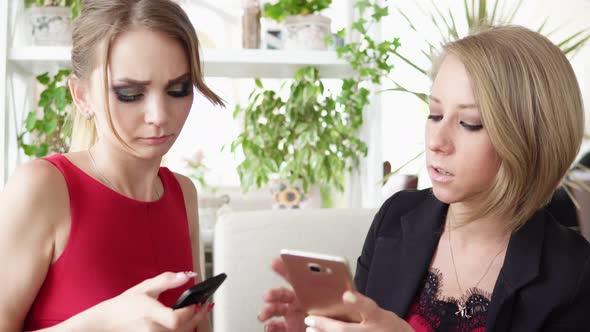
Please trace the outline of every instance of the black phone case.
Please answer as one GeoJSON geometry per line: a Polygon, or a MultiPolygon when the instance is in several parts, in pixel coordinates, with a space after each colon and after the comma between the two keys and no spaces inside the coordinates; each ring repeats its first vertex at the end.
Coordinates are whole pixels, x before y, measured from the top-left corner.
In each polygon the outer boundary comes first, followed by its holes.
{"type": "Polygon", "coordinates": [[[225,273],[222,273],[218,275],[210,278],[198,284],[193,286],[185,291],[179,298],[173,306],[172,309],[178,309],[194,304],[204,304],[224,281],[227,277],[225,273]]]}

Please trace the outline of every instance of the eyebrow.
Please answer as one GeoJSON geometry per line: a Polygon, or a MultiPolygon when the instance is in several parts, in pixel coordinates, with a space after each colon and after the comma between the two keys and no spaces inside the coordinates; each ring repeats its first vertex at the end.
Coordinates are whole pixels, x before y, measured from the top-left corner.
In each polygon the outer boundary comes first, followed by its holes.
{"type": "MultiPolygon", "coordinates": [[[[459,104],[458,107],[460,109],[476,109],[479,107],[475,104],[471,103],[472,104],[459,104]]],[[[433,101],[436,103],[441,104],[441,101],[437,98],[431,95],[429,95],[429,100],[433,101]]]]}
{"type": "MultiPolygon", "coordinates": [[[[152,81],[144,81],[136,80],[129,78],[119,78],[121,79],[117,79],[113,82],[116,86],[116,84],[137,85],[146,86],[152,83],[150,82],[152,81]]],[[[191,77],[190,73],[185,73],[180,76],[176,78],[169,80],[167,84],[166,83],[166,88],[168,88],[173,85],[184,81],[189,78],[191,77]]]]}

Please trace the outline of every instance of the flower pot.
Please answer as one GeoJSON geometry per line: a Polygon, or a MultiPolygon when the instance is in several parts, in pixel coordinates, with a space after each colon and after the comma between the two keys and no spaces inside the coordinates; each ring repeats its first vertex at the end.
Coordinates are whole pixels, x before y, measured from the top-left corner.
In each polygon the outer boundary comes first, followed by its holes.
{"type": "Polygon", "coordinates": [[[307,193],[303,191],[303,187],[300,181],[296,181],[294,184],[290,184],[288,180],[274,180],[270,182],[272,198],[272,205],[273,209],[296,209],[317,208],[321,208],[322,202],[319,190],[315,187],[310,187],[307,193]]]}
{"type": "Polygon", "coordinates": [[[324,50],[327,48],[325,40],[327,36],[330,36],[331,32],[330,23],[331,25],[331,19],[322,15],[308,15],[304,16],[299,15],[295,16],[289,16],[284,19],[284,49],[292,50],[296,49],[319,50],[324,50]]]}
{"type": "Polygon", "coordinates": [[[69,7],[49,6],[44,7],[33,7],[28,10],[28,13],[32,36],[32,41],[34,45],[45,46],[66,46],[71,44],[71,11],[69,7]]]}

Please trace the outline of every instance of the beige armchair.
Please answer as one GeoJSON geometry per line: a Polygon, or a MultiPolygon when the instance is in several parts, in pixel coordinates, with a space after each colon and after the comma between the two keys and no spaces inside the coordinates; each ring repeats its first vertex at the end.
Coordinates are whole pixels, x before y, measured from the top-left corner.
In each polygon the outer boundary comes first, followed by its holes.
{"type": "Polygon", "coordinates": [[[376,212],[376,209],[318,209],[316,210],[272,210],[230,213],[221,217],[218,221],[215,229],[213,257],[214,275],[224,272],[229,276],[217,292],[214,299],[213,322],[215,332],[240,332],[263,331],[263,326],[256,318],[263,305],[262,296],[267,289],[287,284],[270,269],[271,258],[278,257],[280,249],[284,248],[316,252],[347,257],[353,274],[367,231],[376,212]]]}

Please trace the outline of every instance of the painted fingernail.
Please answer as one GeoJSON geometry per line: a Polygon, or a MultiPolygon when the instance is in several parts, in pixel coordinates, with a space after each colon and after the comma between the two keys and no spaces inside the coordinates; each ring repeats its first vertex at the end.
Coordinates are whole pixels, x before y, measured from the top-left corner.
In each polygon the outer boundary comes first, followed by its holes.
{"type": "Polygon", "coordinates": [[[176,275],[177,279],[188,279],[196,277],[198,274],[192,271],[187,271],[183,272],[178,272],[176,275]]]}
{"type": "MultiPolygon", "coordinates": [[[[314,327],[315,325],[315,319],[309,316],[307,316],[304,320],[305,325],[307,325],[309,327],[314,327]]],[[[309,330],[306,330],[306,332],[310,332],[309,330]]],[[[312,332],[314,331],[310,331],[312,332]]]]}
{"type": "Polygon", "coordinates": [[[357,298],[352,292],[348,291],[346,291],[343,296],[343,300],[346,302],[352,303],[356,303],[357,302],[357,298]]]}

